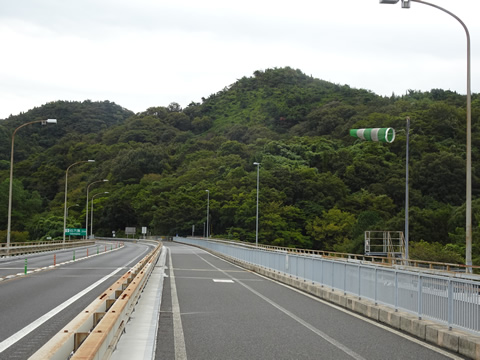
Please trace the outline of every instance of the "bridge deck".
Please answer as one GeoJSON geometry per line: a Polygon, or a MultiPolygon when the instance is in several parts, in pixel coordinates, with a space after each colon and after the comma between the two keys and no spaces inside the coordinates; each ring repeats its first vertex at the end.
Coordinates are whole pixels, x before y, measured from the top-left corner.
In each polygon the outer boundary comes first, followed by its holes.
{"type": "Polygon", "coordinates": [[[385,359],[444,359],[456,357],[399,333],[379,326],[375,323],[235,266],[194,247],[168,242],[164,244],[168,251],[166,258],[165,278],[153,276],[147,287],[151,286],[153,290],[148,290],[142,298],[158,299],[161,293],[160,313],[153,308],[150,312],[155,321],[145,320],[140,314],[134,315],[114,354],[113,359],[130,359],[152,352],[147,346],[151,341],[146,340],[150,335],[141,332],[152,333],[152,326],[135,327],[136,317],[143,323],[155,323],[157,327],[155,359],[316,359],[385,359]],[[159,278],[163,278],[163,286],[159,286],[159,278]],[[149,291],[158,294],[150,297],[149,291]]]}

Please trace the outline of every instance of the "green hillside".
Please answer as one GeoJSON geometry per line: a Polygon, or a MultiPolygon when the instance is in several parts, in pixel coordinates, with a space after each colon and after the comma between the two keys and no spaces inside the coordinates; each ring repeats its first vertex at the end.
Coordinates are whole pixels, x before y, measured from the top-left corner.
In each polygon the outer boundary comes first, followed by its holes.
{"type": "MultiPolygon", "coordinates": [[[[126,226],[146,226],[153,235],[191,235],[194,224],[196,235],[202,235],[206,219],[207,189],[210,193],[210,233],[215,237],[254,241],[256,212],[256,167],[252,162],[260,162],[260,182],[259,241],[265,244],[362,253],[364,230],[404,230],[406,116],[411,117],[410,146],[410,256],[430,260],[463,262],[465,238],[465,97],[454,92],[437,89],[426,92],[411,91],[401,96],[382,97],[368,91],[315,79],[291,68],[261,70],[183,109],[177,103],[150,108],[144,112],[135,114],[111,102],[53,102],[0,122],[0,204],[0,229],[7,228],[8,179],[11,132],[20,124],[37,119],[58,118],[58,124],[42,127],[38,124],[25,127],[15,137],[14,213],[11,220],[16,240],[62,236],[65,169],[76,161],[95,159],[95,164],[81,164],[70,170],[68,199],[69,211],[68,227],[84,227],[86,185],[105,178],[110,181],[92,186],[90,194],[106,191],[110,193],[95,198],[95,234],[109,236],[114,231],[120,235],[126,226]],[[396,129],[396,140],[391,144],[364,142],[349,136],[349,128],[392,127],[396,129]]],[[[480,113],[480,95],[472,96],[472,125],[474,263],[480,264],[480,231],[477,217],[480,212],[476,166],[479,162],[480,132],[478,128],[480,113]]],[[[6,234],[0,230],[0,240],[6,234]]]]}

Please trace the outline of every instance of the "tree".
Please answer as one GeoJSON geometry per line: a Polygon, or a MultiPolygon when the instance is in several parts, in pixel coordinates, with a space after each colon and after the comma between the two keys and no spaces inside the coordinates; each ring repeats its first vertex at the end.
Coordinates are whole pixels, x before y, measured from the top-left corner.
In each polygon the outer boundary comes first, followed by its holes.
{"type": "Polygon", "coordinates": [[[332,250],[337,246],[344,246],[345,241],[351,241],[349,236],[352,229],[355,224],[356,220],[354,215],[336,208],[333,208],[323,213],[322,218],[318,217],[308,222],[306,226],[307,234],[313,238],[313,248],[320,250],[332,250]]]}
{"type": "MultiPolygon", "coordinates": [[[[26,224],[33,215],[34,214],[42,210],[42,200],[37,192],[30,192],[25,190],[21,182],[14,179],[12,186],[12,202],[11,225],[11,230],[25,230],[26,224]]],[[[5,204],[5,206],[0,207],[0,229],[7,229],[8,210],[7,203],[8,205],[9,191],[9,179],[5,179],[0,185],[0,203],[5,204]]]]}

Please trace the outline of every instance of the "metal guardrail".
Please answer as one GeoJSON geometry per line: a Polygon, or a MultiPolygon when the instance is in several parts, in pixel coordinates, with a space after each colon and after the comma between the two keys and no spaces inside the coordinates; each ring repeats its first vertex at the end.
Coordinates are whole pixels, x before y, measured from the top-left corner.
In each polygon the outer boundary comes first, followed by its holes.
{"type": "Polygon", "coordinates": [[[108,359],[113,351],[135,306],[159,256],[162,244],[158,244],[156,248],[147,255],[102,294],[82,312],[33,355],[28,359],[31,360],[100,359],[108,359]]]}
{"type": "Polygon", "coordinates": [[[0,244],[0,257],[7,256],[15,256],[27,254],[34,253],[57,250],[61,249],[77,247],[82,246],[89,246],[95,244],[95,240],[70,240],[65,242],[65,244],[61,241],[44,241],[38,242],[10,243],[10,247],[7,247],[5,242],[0,244]]]}
{"type": "Polygon", "coordinates": [[[345,258],[325,257],[324,252],[292,251],[286,248],[258,247],[203,239],[183,238],[174,238],[178,242],[199,246],[225,255],[245,263],[262,267],[315,284],[328,287],[334,290],[369,300],[377,304],[381,304],[397,310],[403,310],[420,318],[432,320],[452,328],[457,328],[480,336],[480,276],[470,280],[457,278],[452,275],[435,275],[427,272],[399,269],[361,261],[345,261],[345,258]]]}
{"type": "MultiPolygon", "coordinates": [[[[408,260],[396,257],[387,257],[375,255],[367,255],[346,253],[296,248],[282,247],[259,244],[258,248],[267,250],[287,252],[293,254],[319,256],[326,258],[340,260],[348,260],[362,262],[391,267],[393,266],[415,268],[422,271],[429,270],[433,272],[444,271],[451,274],[450,276],[471,278],[471,276],[462,276],[467,273],[466,269],[471,268],[473,273],[480,273],[480,266],[469,266],[462,264],[445,263],[419,260],[408,260]]],[[[231,240],[210,239],[208,240],[248,247],[257,247],[254,243],[243,242],[231,240]]],[[[191,238],[193,239],[206,240],[205,238],[191,238]]]]}

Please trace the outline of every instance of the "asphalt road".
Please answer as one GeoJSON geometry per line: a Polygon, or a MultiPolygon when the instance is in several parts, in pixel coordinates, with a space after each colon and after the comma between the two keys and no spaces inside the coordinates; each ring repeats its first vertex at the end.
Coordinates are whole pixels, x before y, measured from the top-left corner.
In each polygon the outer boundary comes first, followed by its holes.
{"type": "MultiPolygon", "coordinates": [[[[23,360],[29,357],[98,296],[151,250],[152,246],[140,243],[134,244],[126,242],[124,247],[120,249],[66,264],[55,268],[5,280],[0,282],[0,359],[17,360],[23,360]]],[[[51,261],[52,254],[48,253],[43,255],[35,255],[29,264],[38,264],[30,266],[42,266],[51,261]]],[[[0,267],[15,269],[17,258],[10,261],[1,261],[0,267]]],[[[66,260],[72,260],[71,250],[62,255],[59,261],[66,260]]],[[[82,256],[79,250],[77,259],[82,256]]]]}
{"type": "Polygon", "coordinates": [[[295,290],[235,266],[194,247],[167,242],[168,253],[160,313],[159,327],[157,337],[156,360],[191,359],[199,360],[228,359],[378,359],[421,359],[426,360],[455,359],[459,357],[395,331],[295,290]]]}
{"type": "Polygon", "coordinates": [[[68,261],[78,260],[85,257],[106,252],[119,247],[120,242],[97,242],[97,245],[85,246],[72,249],[59,250],[40,253],[36,253],[0,258],[0,279],[4,279],[17,274],[24,274],[25,270],[25,259],[27,266],[27,271],[34,271],[37,269],[50,266],[68,261]]]}

